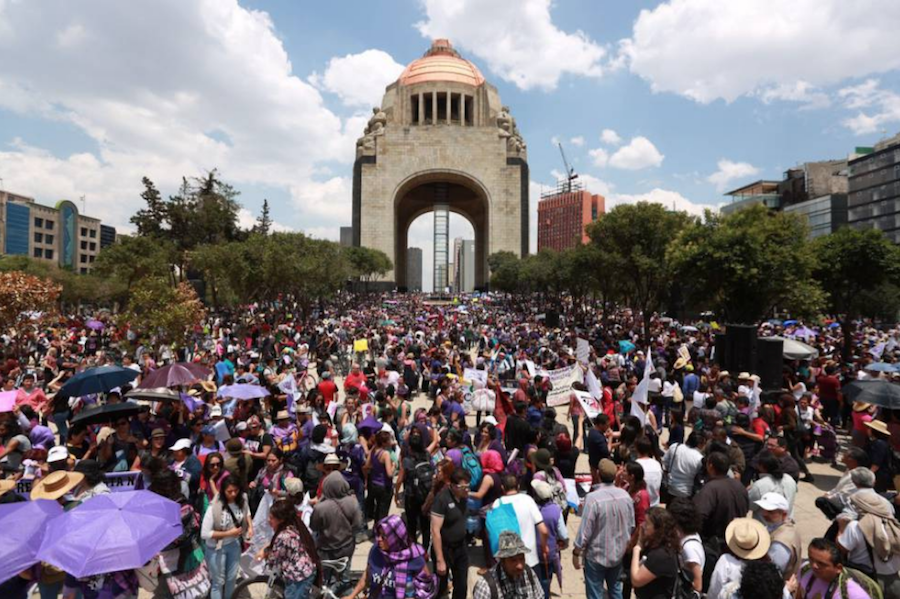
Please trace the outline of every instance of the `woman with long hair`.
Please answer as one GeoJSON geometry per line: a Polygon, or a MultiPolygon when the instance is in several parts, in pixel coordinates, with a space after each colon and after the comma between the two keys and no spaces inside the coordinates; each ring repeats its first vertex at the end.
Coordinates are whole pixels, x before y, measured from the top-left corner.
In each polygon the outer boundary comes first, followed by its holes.
{"type": "Polygon", "coordinates": [[[295,475],[284,466],[284,456],[281,450],[277,447],[273,447],[266,458],[265,467],[259,471],[254,481],[249,484],[250,488],[259,488],[272,494],[276,500],[285,496],[284,480],[295,475]]]}
{"type": "Polygon", "coordinates": [[[252,523],[248,502],[238,479],[234,476],[229,476],[222,482],[219,492],[204,515],[201,530],[201,537],[206,543],[206,557],[212,584],[210,599],[229,599],[233,593],[242,549],[242,539],[252,539],[252,523]]]}
{"type": "Polygon", "coordinates": [[[211,501],[218,494],[221,483],[229,474],[224,468],[224,458],[220,452],[214,452],[206,455],[201,475],[200,486],[200,490],[206,495],[208,500],[211,501]]]}
{"type": "Polygon", "coordinates": [[[663,508],[655,507],[648,510],[632,555],[630,567],[630,579],[637,599],[667,599],[672,596],[676,579],[679,572],[677,554],[680,550],[679,536],[675,519],[663,508]]]}
{"type": "Polygon", "coordinates": [[[298,515],[292,502],[285,500],[278,500],[271,506],[268,517],[269,523],[275,532],[271,542],[258,557],[265,557],[267,564],[270,569],[279,571],[285,583],[284,599],[301,599],[308,595],[320,572],[319,558],[313,537],[298,515]]]}
{"type": "Polygon", "coordinates": [[[382,430],[375,435],[374,446],[368,457],[366,467],[368,471],[367,500],[367,515],[377,523],[386,517],[390,508],[392,493],[392,483],[394,471],[394,465],[389,452],[393,439],[389,432],[382,430]]]}

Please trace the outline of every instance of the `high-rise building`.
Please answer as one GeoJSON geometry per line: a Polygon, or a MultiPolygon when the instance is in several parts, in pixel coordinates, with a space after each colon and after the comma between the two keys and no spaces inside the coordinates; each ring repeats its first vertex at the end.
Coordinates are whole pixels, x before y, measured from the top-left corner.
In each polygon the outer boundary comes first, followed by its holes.
{"type": "Polygon", "coordinates": [[[72,201],[62,200],[52,207],[39,204],[32,198],[0,190],[0,255],[22,255],[45,261],[81,274],[89,273],[101,248],[114,243],[116,236],[115,228],[101,224],[99,219],[79,214],[77,207],[72,201]]]}
{"type": "Polygon", "coordinates": [[[878,143],[872,148],[858,148],[856,153],[849,162],[849,180],[848,221],[850,226],[859,229],[877,229],[882,231],[895,243],[900,243],[900,134],[878,143]]]}
{"type": "Polygon", "coordinates": [[[340,227],[340,245],[345,247],[349,247],[353,246],[353,230],[352,226],[348,227],[340,227]]]}
{"type": "Polygon", "coordinates": [[[454,291],[458,293],[470,293],[474,291],[475,287],[475,241],[457,238],[454,247],[454,261],[455,267],[454,291]]]}
{"type": "Polygon", "coordinates": [[[538,204],[538,251],[549,249],[561,251],[589,241],[585,227],[605,211],[605,198],[601,195],[592,195],[576,182],[561,182],[555,190],[543,194],[538,204]]]}
{"type": "Polygon", "coordinates": [[[408,287],[407,288],[409,292],[421,292],[423,280],[423,252],[421,248],[415,247],[410,247],[407,251],[407,274],[406,279],[408,287]]]}

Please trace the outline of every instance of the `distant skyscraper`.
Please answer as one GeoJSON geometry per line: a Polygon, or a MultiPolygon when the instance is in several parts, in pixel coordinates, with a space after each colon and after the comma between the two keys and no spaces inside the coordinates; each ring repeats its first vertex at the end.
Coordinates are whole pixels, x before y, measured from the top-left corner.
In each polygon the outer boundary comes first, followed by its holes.
{"type": "Polygon", "coordinates": [[[423,252],[421,248],[415,247],[409,247],[407,251],[407,272],[406,279],[409,292],[421,292],[423,279],[423,252]]]}
{"type": "Polygon", "coordinates": [[[605,211],[605,198],[600,195],[592,195],[587,191],[579,188],[576,181],[571,188],[560,185],[557,190],[543,194],[538,204],[538,251],[545,249],[564,250],[589,241],[585,227],[605,211]]]}
{"type": "Polygon", "coordinates": [[[475,241],[456,238],[459,243],[455,243],[455,256],[454,261],[456,265],[454,291],[460,293],[470,293],[474,291],[475,285],[475,241]]]}
{"type": "Polygon", "coordinates": [[[353,230],[352,226],[350,227],[340,227],[340,245],[342,246],[349,247],[353,245],[353,230]]]}

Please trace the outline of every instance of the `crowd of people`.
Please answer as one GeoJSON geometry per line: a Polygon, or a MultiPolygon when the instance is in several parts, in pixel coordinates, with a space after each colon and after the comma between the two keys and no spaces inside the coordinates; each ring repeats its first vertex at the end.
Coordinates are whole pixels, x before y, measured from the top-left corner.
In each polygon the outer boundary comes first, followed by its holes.
{"type": "Polygon", "coordinates": [[[581,583],[562,578],[564,559],[583,572],[587,598],[736,598],[900,598],[900,530],[895,472],[900,473],[900,413],[853,400],[841,391],[853,380],[893,376],[871,365],[900,362],[900,333],[859,322],[852,331],[853,360],[842,359],[843,329],[769,321],[759,332],[802,337],[819,355],[809,360],[785,360],[781,388],[762,392],[754,372],[728,373],[714,359],[716,323],[685,324],[654,316],[648,324],[627,309],[605,314],[597,305],[574,306],[564,300],[487,294],[434,303],[419,295],[345,296],[304,313],[290,301],[209,315],[180,346],[133,329],[109,311],[36,321],[3,334],[0,347],[1,393],[15,394],[10,410],[0,413],[0,503],[47,498],[72,509],[98,495],[115,492],[110,480],[132,471],[134,484],[180,503],[184,533],[144,568],[80,579],[42,563],[0,583],[0,597],[22,597],[36,584],[42,598],[135,598],[141,586],[158,597],[231,597],[240,578],[275,569],[289,599],[304,597],[329,574],[323,564],[369,547],[364,573],[345,587],[348,598],[467,597],[471,565],[477,566],[474,597],[544,599],[581,583]],[[794,506],[798,493],[817,493],[808,465],[816,460],[840,469],[840,480],[815,503],[833,524],[824,531],[795,525],[794,506]],[[133,370],[133,381],[107,393],[74,396],[65,386],[73,377],[103,365],[133,370]],[[174,387],[174,398],[141,398],[142,384],[179,362],[205,372],[174,387]],[[111,413],[109,420],[78,416],[111,413]],[[575,371],[574,382],[556,375],[575,371]]]}

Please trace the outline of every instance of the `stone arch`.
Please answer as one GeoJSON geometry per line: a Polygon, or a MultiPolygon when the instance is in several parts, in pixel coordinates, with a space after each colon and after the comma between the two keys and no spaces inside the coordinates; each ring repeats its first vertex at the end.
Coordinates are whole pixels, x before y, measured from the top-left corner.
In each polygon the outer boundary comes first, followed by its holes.
{"type": "MultiPolygon", "coordinates": [[[[446,169],[433,169],[416,173],[406,178],[396,187],[393,198],[393,213],[395,235],[394,260],[396,285],[401,288],[406,286],[406,260],[409,227],[417,217],[434,210],[434,205],[444,196],[451,211],[464,217],[471,223],[475,234],[475,286],[481,288],[487,284],[487,259],[489,255],[490,233],[490,194],[482,183],[467,173],[446,169]]],[[[423,256],[423,260],[432,260],[431,256],[423,256]]]]}

